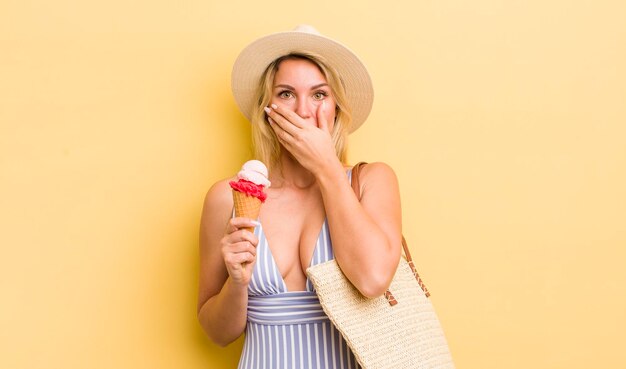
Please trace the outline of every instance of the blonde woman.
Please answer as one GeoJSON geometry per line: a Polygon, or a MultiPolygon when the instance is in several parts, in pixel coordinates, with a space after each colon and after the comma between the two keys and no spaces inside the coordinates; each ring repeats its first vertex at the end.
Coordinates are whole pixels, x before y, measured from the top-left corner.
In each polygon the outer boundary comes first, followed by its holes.
{"type": "Polygon", "coordinates": [[[238,368],[357,368],[358,364],[342,338],[322,310],[312,285],[304,273],[308,267],[334,258],[350,281],[366,297],[382,296],[390,283],[400,258],[401,230],[401,211],[397,179],[391,168],[383,163],[368,164],[360,173],[362,198],[359,203],[350,185],[351,167],[346,162],[346,137],[363,123],[371,110],[373,94],[370,76],[360,60],[342,44],[321,35],[311,27],[301,26],[292,31],[274,34],[258,39],[243,50],[235,63],[232,79],[233,94],[241,110],[251,123],[256,158],[268,164],[271,184],[258,220],[233,217],[233,202],[228,178],[217,183],[207,192],[201,221],[200,252],[201,261],[198,318],[208,336],[217,344],[225,346],[245,333],[245,342],[238,368]],[[246,231],[244,227],[254,227],[254,233],[246,231]]]}

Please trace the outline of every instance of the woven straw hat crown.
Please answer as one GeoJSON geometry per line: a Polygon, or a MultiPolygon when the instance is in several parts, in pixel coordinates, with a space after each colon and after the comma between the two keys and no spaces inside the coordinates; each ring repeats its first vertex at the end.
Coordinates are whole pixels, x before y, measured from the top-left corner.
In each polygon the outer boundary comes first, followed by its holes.
{"type": "Polygon", "coordinates": [[[345,89],[347,101],[352,111],[352,121],[349,131],[353,132],[366,120],[371,110],[373,102],[373,89],[371,79],[366,68],[359,58],[345,46],[340,43],[322,35],[313,27],[306,25],[301,25],[291,31],[272,34],[256,40],[249,45],[243,50],[235,61],[232,73],[231,86],[237,105],[246,118],[250,119],[256,102],[254,98],[262,76],[269,65],[278,58],[293,53],[312,53],[321,55],[338,74],[345,89]]]}

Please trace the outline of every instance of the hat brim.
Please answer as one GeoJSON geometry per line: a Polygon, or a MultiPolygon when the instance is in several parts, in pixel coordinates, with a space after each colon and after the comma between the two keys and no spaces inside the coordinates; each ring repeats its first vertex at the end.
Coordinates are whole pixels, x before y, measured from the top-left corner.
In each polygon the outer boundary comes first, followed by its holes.
{"type": "Polygon", "coordinates": [[[311,52],[323,56],[339,75],[345,88],[346,98],[352,111],[352,122],[348,132],[354,132],[367,118],[371,110],[373,102],[373,88],[370,76],[365,66],[355,54],[342,44],[321,35],[296,31],[291,31],[272,34],[261,38],[248,45],[240,54],[234,64],[231,82],[232,91],[238,106],[246,118],[250,119],[255,104],[254,97],[262,76],[269,64],[281,56],[299,52],[311,52]]]}

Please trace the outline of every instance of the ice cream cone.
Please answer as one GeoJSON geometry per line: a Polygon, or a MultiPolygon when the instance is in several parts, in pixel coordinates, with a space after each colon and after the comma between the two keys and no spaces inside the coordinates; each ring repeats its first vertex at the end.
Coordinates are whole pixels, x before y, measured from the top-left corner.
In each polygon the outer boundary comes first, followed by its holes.
{"type": "MultiPolygon", "coordinates": [[[[263,190],[270,186],[271,182],[268,179],[268,169],[261,161],[255,160],[250,160],[245,163],[237,174],[237,181],[230,181],[229,184],[233,190],[233,199],[236,217],[245,217],[254,220],[258,218],[262,203],[267,199],[267,193],[263,190]]],[[[253,232],[255,227],[247,227],[246,230],[253,232]]]]}
{"type": "MultiPolygon", "coordinates": [[[[260,199],[257,198],[238,191],[232,191],[236,217],[244,217],[249,218],[255,220],[258,218],[262,203],[260,199]]],[[[254,227],[248,227],[244,228],[252,233],[254,231],[254,227]]]]}

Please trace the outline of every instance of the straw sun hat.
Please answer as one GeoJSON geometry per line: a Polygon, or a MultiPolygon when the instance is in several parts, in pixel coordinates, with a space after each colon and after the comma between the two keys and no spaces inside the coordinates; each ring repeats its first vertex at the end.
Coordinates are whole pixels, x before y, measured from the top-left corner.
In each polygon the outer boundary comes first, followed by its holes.
{"type": "Polygon", "coordinates": [[[371,110],[373,101],[373,89],[371,79],[364,65],[356,55],[345,46],[320,34],[317,30],[310,26],[300,25],[292,31],[272,34],[256,40],[246,47],[240,54],[234,64],[231,83],[233,94],[238,106],[246,118],[250,119],[255,104],[254,96],[263,74],[269,64],[279,57],[292,53],[303,52],[311,52],[323,56],[331,67],[337,71],[345,88],[347,100],[352,110],[352,123],[349,131],[353,132],[365,121],[371,110]]]}

